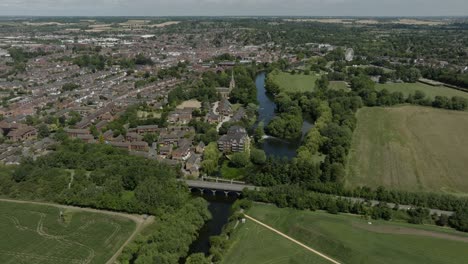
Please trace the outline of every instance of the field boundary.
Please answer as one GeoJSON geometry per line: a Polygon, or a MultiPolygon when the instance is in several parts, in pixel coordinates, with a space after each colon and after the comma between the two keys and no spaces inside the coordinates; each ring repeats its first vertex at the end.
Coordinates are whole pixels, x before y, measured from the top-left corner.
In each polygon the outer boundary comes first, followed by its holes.
{"type": "Polygon", "coordinates": [[[302,247],[309,251],[310,251],[319,256],[335,264],[339,264],[341,263],[316,250],[302,243],[272,227],[246,214],[244,214],[245,217],[262,226],[280,235],[285,238],[302,247]]]}
{"type": "Polygon", "coordinates": [[[101,210],[90,208],[58,204],[46,202],[31,201],[8,199],[4,198],[0,198],[0,202],[4,202],[24,204],[29,204],[46,206],[50,206],[58,208],[68,209],[87,212],[94,213],[103,214],[113,216],[117,216],[129,219],[133,221],[136,225],[136,226],[133,232],[117,251],[115,253],[105,264],[110,264],[115,263],[118,257],[126,246],[131,242],[142,229],[153,222],[154,222],[154,216],[145,217],[141,215],[129,214],[104,210],[101,210]]]}

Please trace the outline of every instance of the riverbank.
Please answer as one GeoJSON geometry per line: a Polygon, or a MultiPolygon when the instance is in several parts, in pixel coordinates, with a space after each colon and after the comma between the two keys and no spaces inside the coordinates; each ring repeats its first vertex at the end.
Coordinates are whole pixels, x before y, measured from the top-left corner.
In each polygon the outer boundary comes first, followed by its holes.
{"type": "MultiPolygon", "coordinates": [[[[304,137],[313,126],[313,122],[305,117],[302,126],[302,133],[300,138],[293,140],[285,140],[267,135],[263,139],[260,146],[265,152],[267,156],[271,156],[292,158],[296,156],[297,150],[300,146],[304,137]]],[[[272,95],[268,94],[265,88],[266,72],[262,72],[257,75],[255,82],[257,91],[257,100],[259,103],[258,120],[256,124],[257,125],[261,122],[266,126],[276,115],[276,104],[272,95]]]]}

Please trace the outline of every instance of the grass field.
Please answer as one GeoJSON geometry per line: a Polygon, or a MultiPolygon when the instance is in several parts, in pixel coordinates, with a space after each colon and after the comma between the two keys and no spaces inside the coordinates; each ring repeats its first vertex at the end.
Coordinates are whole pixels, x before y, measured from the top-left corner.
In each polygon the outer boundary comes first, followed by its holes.
{"type": "Polygon", "coordinates": [[[270,74],[270,78],[280,87],[281,91],[290,92],[310,92],[314,90],[316,81],[320,76],[314,73],[310,73],[310,75],[298,74],[291,74],[287,72],[280,72],[277,74],[270,74]]]}
{"type": "Polygon", "coordinates": [[[375,89],[379,90],[386,89],[390,92],[402,92],[406,96],[410,94],[414,94],[415,90],[419,90],[425,93],[426,97],[433,99],[436,96],[444,96],[448,97],[459,96],[468,99],[468,93],[464,92],[454,89],[442,86],[432,86],[425,84],[417,82],[418,83],[399,83],[377,84],[375,89]]]}
{"type": "Polygon", "coordinates": [[[221,176],[226,179],[241,180],[242,180],[246,172],[245,168],[236,168],[229,166],[229,161],[225,160],[227,161],[224,161],[221,167],[221,176]]]}
{"type": "Polygon", "coordinates": [[[131,235],[135,228],[135,224],[132,220],[121,217],[81,211],[74,209],[61,209],[51,206],[31,204],[21,204],[1,201],[0,206],[0,263],[45,263],[49,264],[58,263],[106,263],[131,235]],[[64,211],[64,218],[60,219],[60,210],[64,211]]]}
{"type": "Polygon", "coordinates": [[[329,89],[336,90],[344,90],[349,91],[350,89],[347,84],[346,82],[342,81],[330,81],[329,85],[329,89]]]}
{"type": "Polygon", "coordinates": [[[308,264],[325,264],[329,262],[286,239],[282,238],[277,234],[251,221],[248,221],[244,224],[238,226],[239,230],[234,234],[231,248],[226,255],[222,263],[225,264],[246,264],[269,263],[280,264],[284,263],[299,264],[307,263],[308,264]]]}
{"type": "MultiPolygon", "coordinates": [[[[423,263],[427,264],[440,263],[448,264],[453,263],[465,263],[468,256],[468,234],[430,226],[414,225],[381,221],[373,221],[370,226],[367,220],[357,216],[345,215],[333,215],[323,212],[300,211],[291,209],[280,209],[272,205],[256,204],[247,213],[251,216],[271,226],[309,246],[343,263],[351,264],[356,263],[388,264],[393,263],[423,263]]],[[[259,263],[273,263],[277,264],[296,263],[326,263],[310,252],[303,252],[300,247],[294,244],[289,246],[289,241],[272,232],[264,229],[248,221],[245,226],[241,226],[234,237],[233,244],[223,263],[227,264],[236,263],[248,264],[259,263]]]]}
{"type": "Polygon", "coordinates": [[[391,108],[364,108],[358,111],[357,116],[358,121],[356,130],[354,132],[351,150],[349,156],[346,181],[348,185],[353,187],[362,185],[373,186],[383,186],[395,189],[400,189],[414,191],[439,191],[453,193],[468,193],[468,135],[468,113],[416,106],[403,106],[391,108]]]}

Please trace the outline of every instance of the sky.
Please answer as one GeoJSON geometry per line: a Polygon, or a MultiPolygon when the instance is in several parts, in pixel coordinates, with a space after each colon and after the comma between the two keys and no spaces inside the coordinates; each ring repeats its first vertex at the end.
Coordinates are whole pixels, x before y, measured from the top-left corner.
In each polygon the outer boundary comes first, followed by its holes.
{"type": "Polygon", "coordinates": [[[0,0],[0,16],[127,16],[251,16],[468,16],[468,0],[0,0]]]}

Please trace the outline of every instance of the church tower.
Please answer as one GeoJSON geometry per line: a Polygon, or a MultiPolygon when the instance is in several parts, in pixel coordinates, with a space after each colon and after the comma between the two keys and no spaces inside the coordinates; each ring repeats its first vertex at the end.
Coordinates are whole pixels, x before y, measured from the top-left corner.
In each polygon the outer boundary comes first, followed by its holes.
{"type": "Polygon", "coordinates": [[[231,82],[230,80],[229,91],[231,92],[236,85],[234,77],[234,73],[232,69],[231,82]]]}

